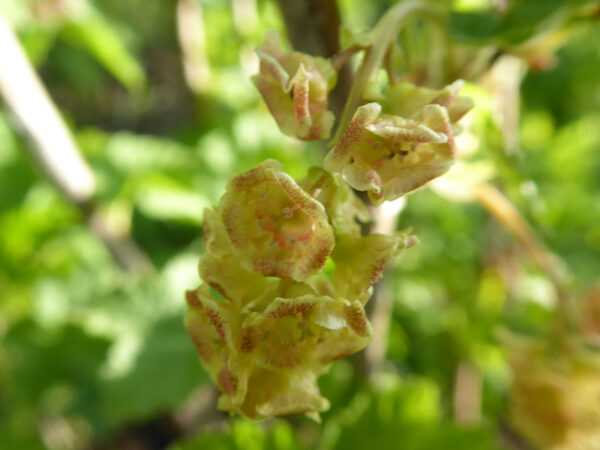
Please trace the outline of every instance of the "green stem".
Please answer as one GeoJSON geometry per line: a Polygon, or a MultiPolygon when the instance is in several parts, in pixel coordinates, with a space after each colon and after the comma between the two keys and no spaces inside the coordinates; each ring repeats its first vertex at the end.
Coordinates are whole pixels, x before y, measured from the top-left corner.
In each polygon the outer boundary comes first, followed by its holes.
{"type": "Polygon", "coordinates": [[[391,8],[380,20],[373,31],[373,45],[367,50],[362,64],[356,74],[337,129],[334,137],[330,143],[331,148],[335,145],[350,122],[354,113],[360,104],[364,88],[374,77],[381,66],[387,50],[392,44],[405,20],[413,15],[423,15],[435,18],[441,17],[443,10],[437,5],[420,0],[413,0],[400,3],[391,8]]]}

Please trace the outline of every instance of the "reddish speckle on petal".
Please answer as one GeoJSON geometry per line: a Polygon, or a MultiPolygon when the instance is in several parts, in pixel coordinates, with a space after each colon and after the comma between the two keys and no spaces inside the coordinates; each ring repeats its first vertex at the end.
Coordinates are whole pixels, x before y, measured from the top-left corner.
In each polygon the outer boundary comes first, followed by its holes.
{"type": "Polygon", "coordinates": [[[257,325],[247,327],[242,330],[240,349],[242,353],[249,353],[255,349],[257,345],[264,335],[264,330],[262,326],[257,325]]]}
{"type": "Polygon", "coordinates": [[[353,303],[355,304],[344,305],[344,310],[349,327],[358,335],[364,337],[370,335],[370,333],[368,321],[363,309],[359,304],[353,303]]]}
{"type": "Polygon", "coordinates": [[[305,313],[310,311],[315,307],[314,303],[300,302],[285,302],[287,303],[282,303],[274,310],[267,313],[267,317],[275,319],[294,316],[298,314],[305,313]]]}
{"type": "Polygon", "coordinates": [[[221,339],[225,340],[225,333],[224,324],[223,320],[221,316],[218,312],[214,310],[209,308],[205,308],[205,311],[211,322],[221,339]]]}
{"type": "Polygon", "coordinates": [[[199,300],[197,292],[194,290],[192,291],[187,291],[185,292],[186,300],[189,306],[196,309],[200,309],[203,307],[202,306],[199,300]]]}
{"type": "Polygon", "coordinates": [[[206,335],[202,332],[198,331],[196,327],[188,327],[188,332],[196,348],[196,350],[200,358],[203,362],[208,364],[212,359],[215,354],[214,347],[211,343],[206,340],[206,335]]]}
{"type": "Polygon", "coordinates": [[[232,375],[231,371],[227,368],[223,368],[218,374],[217,381],[223,392],[230,396],[232,396],[236,393],[238,384],[238,380],[232,375]]]}
{"type": "Polygon", "coordinates": [[[389,258],[383,258],[385,259],[380,259],[376,261],[375,261],[371,274],[369,287],[373,285],[378,279],[381,275],[384,269],[388,263],[389,262],[389,258]]]}

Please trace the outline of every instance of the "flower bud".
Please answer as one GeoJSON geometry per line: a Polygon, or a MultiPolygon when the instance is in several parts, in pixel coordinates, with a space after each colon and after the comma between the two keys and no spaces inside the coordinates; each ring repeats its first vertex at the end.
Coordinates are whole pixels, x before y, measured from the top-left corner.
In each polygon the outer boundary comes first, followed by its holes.
{"type": "Polygon", "coordinates": [[[282,133],[304,140],[313,140],[329,138],[334,121],[334,114],[328,110],[328,94],[333,88],[337,80],[337,73],[329,61],[325,59],[298,52],[284,52],[281,48],[278,33],[270,32],[265,35],[265,40],[257,52],[260,62],[259,73],[252,78],[255,85],[263,97],[271,113],[275,119],[282,133]]]}

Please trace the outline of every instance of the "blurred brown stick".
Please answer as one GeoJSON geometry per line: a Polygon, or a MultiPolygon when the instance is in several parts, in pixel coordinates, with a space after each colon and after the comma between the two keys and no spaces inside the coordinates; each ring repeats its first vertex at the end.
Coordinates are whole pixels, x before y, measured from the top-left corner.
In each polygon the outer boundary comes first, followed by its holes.
{"type": "Polygon", "coordinates": [[[17,129],[28,141],[28,148],[33,156],[38,161],[43,172],[64,196],[81,210],[91,228],[106,245],[116,260],[124,269],[131,270],[146,269],[152,267],[148,258],[129,237],[114,234],[102,216],[95,211],[92,199],[95,189],[95,181],[92,171],[81,154],[72,136],[28,59],[10,25],[0,15],[0,96],[17,129]]]}
{"type": "Polygon", "coordinates": [[[89,200],[95,189],[93,174],[79,153],[73,139],[40,81],[30,64],[9,24],[0,15],[0,60],[3,64],[0,68],[0,94],[20,132],[28,139],[33,156],[38,160],[44,172],[70,201],[79,204],[89,200]]]}
{"type": "Polygon", "coordinates": [[[478,425],[481,421],[482,385],[481,374],[475,367],[468,363],[463,361],[458,364],[454,383],[453,407],[455,422],[467,425],[478,425]]]}

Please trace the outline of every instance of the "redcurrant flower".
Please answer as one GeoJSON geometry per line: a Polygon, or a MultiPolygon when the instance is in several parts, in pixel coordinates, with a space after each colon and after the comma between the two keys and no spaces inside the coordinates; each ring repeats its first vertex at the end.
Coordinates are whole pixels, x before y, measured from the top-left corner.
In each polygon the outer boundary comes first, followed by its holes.
{"type": "Polygon", "coordinates": [[[315,380],[333,362],[362,349],[371,339],[371,328],[360,302],[314,295],[308,295],[292,298],[276,298],[261,312],[240,311],[236,314],[232,304],[213,300],[204,284],[197,291],[187,292],[188,308],[186,315],[186,325],[205,367],[223,393],[218,403],[221,409],[238,412],[252,418],[264,418],[276,415],[302,413],[314,416],[330,407],[328,401],[320,396],[315,380]]]}
{"type": "Polygon", "coordinates": [[[335,85],[337,78],[337,73],[329,61],[325,59],[298,52],[286,52],[281,49],[279,35],[275,32],[268,32],[265,37],[265,41],[257,51],[260,61],[259,73],[252,78],[255,85],[259,91],[276,121],[282,133],[304,140],[325,139],[329,137],[334,120],[334,114],[328,110],[328,93],[335,85]]]}
{"type": "Polygon", "coordinates": [[[228,184],[227,191],[221,199],[220,212],[231,246],[243,265],[249,270],[257,272],[263,275],[302,280],[319,270],[325,263],[334,246],[334,235],[324,207],[300,187],[290,176],[283,172],[283,167],[278,161],[268,160],[251,170],[235,177],[228,184]]]}
{"type": "Polygon", "coordinates": [[[390,89],[389,98],[383,99],[383,106],[378,103],[369,103],[358,108],[351,122],[336,145],[327,156],[324,165],[327,170],[341,173],[344,178],[355,190],[368,191],[370,199],[376,204],[398,198],[446,172],[453,163],[455,150],[453,122],[463,116],[470,106],[469,101],[457,96],[456,92],[461,84],[456,84],[439,91],[413,87],[403,84],[390,89]]]}

